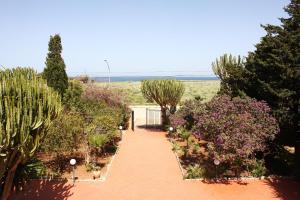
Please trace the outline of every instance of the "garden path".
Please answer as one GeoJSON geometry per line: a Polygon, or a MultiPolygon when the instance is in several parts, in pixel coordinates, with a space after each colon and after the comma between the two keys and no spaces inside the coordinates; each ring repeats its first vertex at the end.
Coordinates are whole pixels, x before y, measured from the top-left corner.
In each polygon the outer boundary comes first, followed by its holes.
{"type": "Polygon", "coordinates": [[[183,180],[180,169],[175,156],[171,149],[171,145],[165,136],[165,132],[136,128],[135,132],[127,131],[124,135],[120,150],[113,161],[105,182],[77,182],[74,187],[70,182],[50,182],[41,184],[39,181],[31,182],[26,191],[19,194],[12,199],[41,199],[45,200],[49,199],[66,200],[64,199],[79,200],[89,200],[93,199],[112,200],[200,200],[256,200],[279,199],[293,200],[300,199],[299,184],[291,181],[279,181],[273,182],[265,180],[259,181],[251,181],[243,183],[229,182],[231,183],[204,183],[200,181],[191,181],[183,180]]]}

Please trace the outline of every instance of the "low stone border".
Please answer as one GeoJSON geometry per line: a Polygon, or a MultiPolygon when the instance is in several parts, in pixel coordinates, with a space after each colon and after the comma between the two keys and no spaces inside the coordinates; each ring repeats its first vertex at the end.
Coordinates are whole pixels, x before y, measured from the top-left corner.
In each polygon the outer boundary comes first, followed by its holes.
{"type": "MultiPolygon", "coordinates": [[[[231,181],[252,181],[263,180],[267,180],[286,179],[293,179],[293,177],[283,176],[274,175],[257,177],[242,177],[236,178],[238,177],[226,178],[211,178],[213,179],[205,178],[185,178],[185,174],[179,158],[176,152],[172,150],[175,156],[179,167],[181,172],[182,177],[184,181],[210,181],[214,182],[231,181]]],[[[174,143],[171,138],[168,138],[168,140],[171,144],[175,144],[174,143]]]]}

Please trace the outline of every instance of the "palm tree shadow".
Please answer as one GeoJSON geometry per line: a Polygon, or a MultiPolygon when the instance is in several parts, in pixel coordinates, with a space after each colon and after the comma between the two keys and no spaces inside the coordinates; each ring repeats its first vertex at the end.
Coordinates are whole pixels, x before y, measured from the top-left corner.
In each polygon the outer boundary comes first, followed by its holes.
{"type": "Polygon", "coordinates": [[[65,200],[69,198],[69,197],[73,195],[74,194],[70,191],[73,186],[72,184],[68,183],[68,181],[66,180],[55,180],[51,181],[43,180],[31,180],[25,187],[23,190],[12,194],[11,199],[16,200],[24,200],[22,199],[31,200],[36,200],[40,199],[45,200],[65,200]]]}
{"type": "Polygon", "coordinates": [[[272,187],[274,191],[274,196],[277,198],[284,200],[299,200],[300,198],[300,190],[299,192],[300,186],[300,182],[294,180],[278,179],[267,179],[266,182],[267,185],[272,187]]]}

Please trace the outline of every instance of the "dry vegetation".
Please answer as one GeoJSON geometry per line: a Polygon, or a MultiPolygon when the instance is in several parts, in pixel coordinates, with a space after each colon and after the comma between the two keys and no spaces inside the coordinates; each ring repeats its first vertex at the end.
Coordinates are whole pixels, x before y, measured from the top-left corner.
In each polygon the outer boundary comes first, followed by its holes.
{"type": "MultiPolygon", "coordinates": [[[[185,86],[185,93],[183,97],[182,101],[189,99],[191,99],[197,96],[203,97],[204,101],[209,101],[218,91],[220,87],[220,81],[216,80],[205,80],[203,81],[183,81],[183,82],[185,86]]],[[[141,82],[136,81],[132,82],[112,82],[109,86],[115,90],[119,90],[119,93],[127,96],[127,101],[132,105],[141,105],[148,104],[144,98],[143,97],[140,88],[141,82]]],[[[99,85],[97,86],[106,87],[108,83],[102,83],[100,82],[95,84],[99,85]]]]}

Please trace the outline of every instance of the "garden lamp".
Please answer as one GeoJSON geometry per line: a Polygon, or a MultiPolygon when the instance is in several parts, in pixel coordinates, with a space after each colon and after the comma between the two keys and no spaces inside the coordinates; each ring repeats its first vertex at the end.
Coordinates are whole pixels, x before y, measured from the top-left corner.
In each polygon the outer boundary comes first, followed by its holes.
{"type": "Polygon", "coordinates": [[[220,163],[220,161],[216,159],[215,158],[214,163],[217,167],[220,163]]]}
{"type": "Polygon", "coordinates": [[[73,186],[75,182],[75,169],[76,159],[71,159],[70,162],[71,167],[72,165],[73,170],[72,174],[73,182],[73,186]]]}
{"type": "Polygon", "coordinates": [[[217,168],[220,163],[221,162],[217,159],[214,159],[214,165],[216,166],[215,171],[216,169],[216,178],[218,178],[218,172],[217,168]]]}
{"type": "Polygon", "coordinates": [[[170,126],[168,129],[170,131],[168,133],[170,137],[171,135],[171,134],[174,130],[174,128],[170,126]]]}

